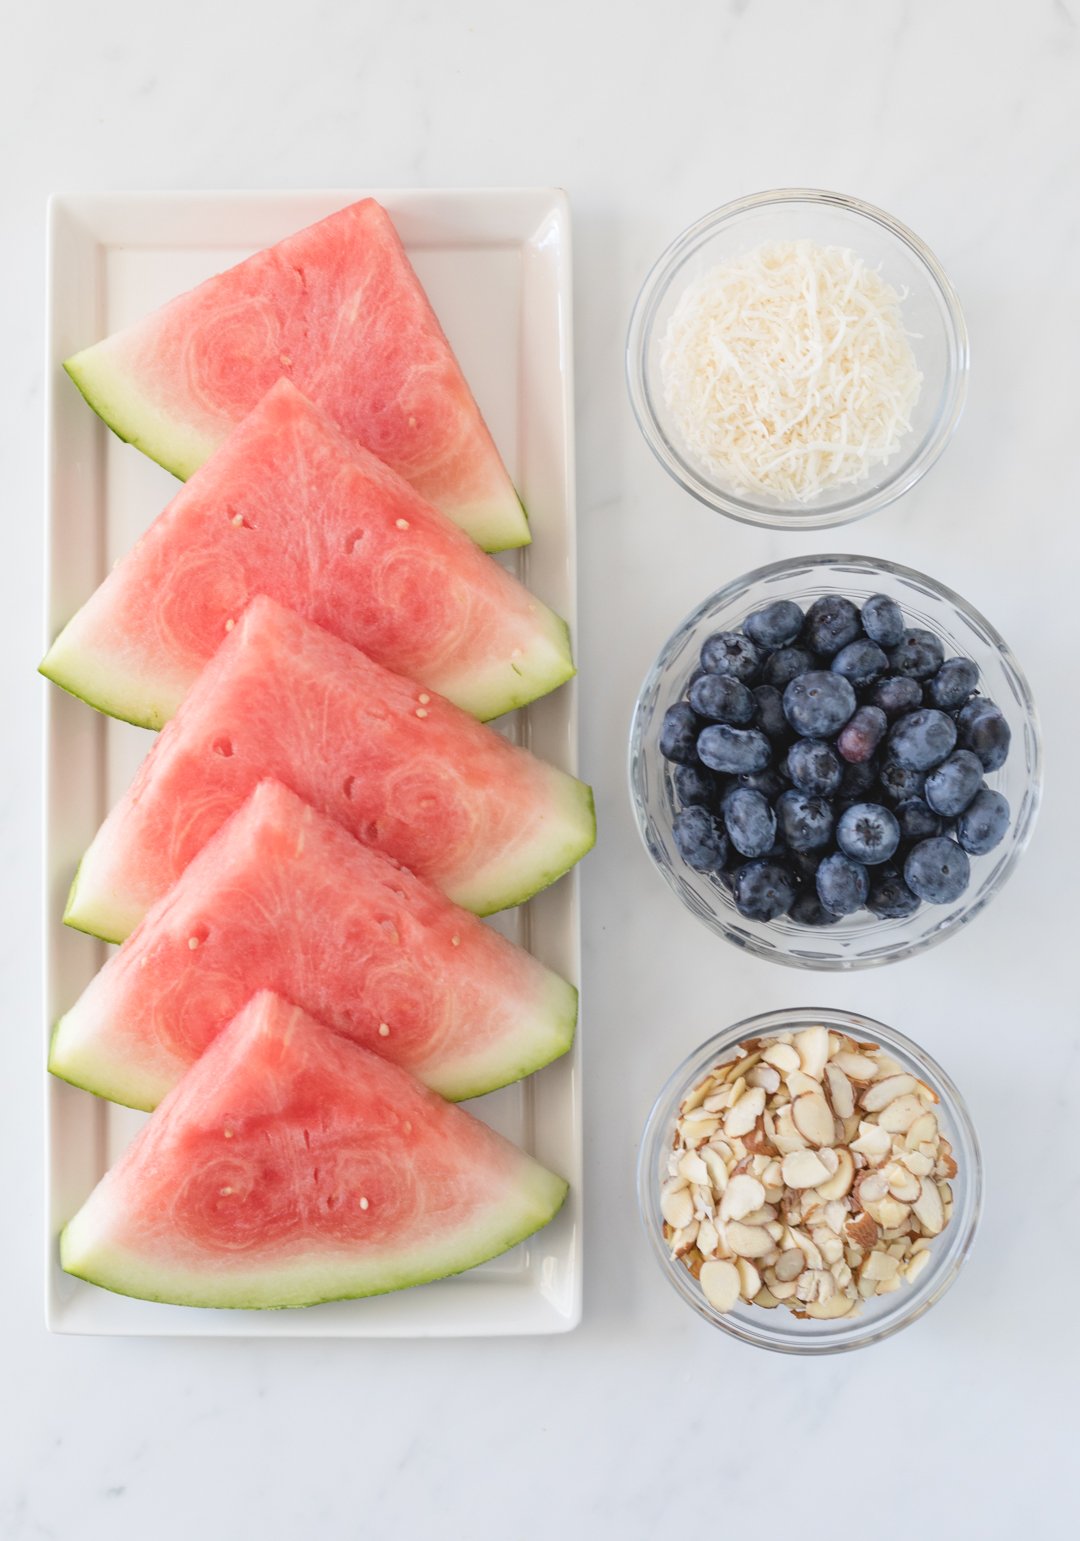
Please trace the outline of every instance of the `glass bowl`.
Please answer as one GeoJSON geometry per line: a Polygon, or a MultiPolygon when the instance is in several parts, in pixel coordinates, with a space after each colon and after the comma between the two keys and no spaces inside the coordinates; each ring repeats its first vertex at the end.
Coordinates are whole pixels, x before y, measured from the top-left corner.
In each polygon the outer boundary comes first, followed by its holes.
{"type": "Polygon", "coordinates": [[[645,846],[665,880],[688,908],[713,930],[756,955],[794,966],[826,970],[858,968],[895,961],[926,949],[973,919],[999,890],[1030,840],[1041,793],[1041,749],[1037,716],[1028,684],[1011,650],[989,622],[956,593],[917,571],[878,559],[845,555],[820,555],[777,562],[740,577],[704,601],[679,627],[665,645],[642,686],[632,722],[629,765],[632,802],[645,846]],[[971,858],[972,879],[966,892],[952,905],[924,905],[904,920],[880,920],[864,910],[825,929],[800,926],[786,918],[766,923],[744,919],[718,877],[694,871],[683,862],[673,843],[672,822],[676,809],[671,766],[658,752],[659,727],[666,707],[683,697],[705,638],[715,631],[736,629],[750,612],[775,599],[790,598],[807,607],[817,596],[834,591],[860,602],[880,591],[899,602],[908,625],[925,628],[942,639],[947,656],[966,655],[980,668],[979,690],[1001,708],[1013,733],[1006,765],[984,779],[1008,798],[1013,816],[1004,841],[988,855],[971,858]]]}
{"type": "Polygon", "coordinates": [[[845,1011],[794,1008],[755,1016],[729,1027],[699,1047],[680,1064],[661,1091],[647,1119],[640,1146],[637,1172],[640,1215],[651,1250],[673,1288],[704,1320],[744,1342],[779,1352],[812,1355],[849,1351],[883,1340],[920,1318],[950,1287],[969,1253],[981,1211],[983,1176],[979,1143],[963,1098],[947,1074],[927,1053],[902,1034],[871,1019],[845,1011]],[[931,1261],[913,1285],[902,1284],[900,1290],[865,1301],[858,1315],[832,1320],[798,1320],[784,1304],[769,1310],[741,1300],[728,1314],[717,1312],[682,1262],[672,1258],[663,1236],[660,1193],[680,1102],[712,1065],[729,1058],[736,1045],[747,1038],[803,1029],[817,1024],[881,1046],[907,1070],[929,1084],[941,1099],[935,1110],[941,1131],[952,1145],[958,1171],[951,1181],[954,1208],[950,1221],[930,1249],[931,1261]]]}
{"type": "Polygon", "coordinates": [[[659,462],[684,489],[715,510],[746,523],[783,528],[811,529],[851,522],[881,509],[915,485],[941,454],[960,418],[966,394],[969,360],[967,329],[955,290],[932,252],[917,236],[888,214],[857,199],[814,189],[779,189],[740,199],[704,216],[669,245],[646,278],[630,322],[626,360],[629,395],[639,427],[659,462]],[[767,242],[801,239],[852,249],[883,276],[903,298],[903,318],[924,381],[909,431],[895,455],[860,482],[826,489],[810,502],[796,503],[733,490],[696,463],[684,445],[665,404],[660,369],[663,339],[670,316],[685,289],[710,269],[767,242]]]}

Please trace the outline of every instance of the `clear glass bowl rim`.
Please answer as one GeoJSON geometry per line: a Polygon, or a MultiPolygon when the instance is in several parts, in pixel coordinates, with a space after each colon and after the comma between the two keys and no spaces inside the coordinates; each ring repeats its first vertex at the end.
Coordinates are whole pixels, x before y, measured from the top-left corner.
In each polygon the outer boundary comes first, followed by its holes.
{"type": "Polygon", "coordinates": [[[652,453],[672,478],[697,501],[740,522],[771,528],[810,530],[850,523],[876,513],[911,489],[940,457],[956,430],[966,401],[970,361],[970,343],[965,319],[955,287],[931,249],[909,228],[882,209],[853,196],[816,188],[778,188],[742,197],[710,211],[678,235],[661,254],[647,274],[633,308],[627,336],[625,362],[628,392],[636,422],[652,453]],[[899,460],[894,474],[862,493],[840,489],[836,500],[810,511],[795,505],[766,504],[722,491],[678,455],[663,433],[652,407],[647,380],[647,351],[655,314],[671,279],[685,260],[723,226],[759,208],[802,203],[824,204],[877,223],[910,250],[941,297],[947,319],[949,362],[944,405],[934,426],[912,458],[899,460]]]}
{"type": "Polygon", "coordinates": [[[709,1324],[754,1347],[800,1356],[812,1356],[852,1351],[889,1338],[924,1315],[950,1289],[971,1251],[982,1210],[984,1180],[981,1147],[967,1105],[952,1079],[927,1051],[896,1029],[862,1014],[839,1008],[791,1007],[753,1015],[725,1028],[690,1052],[671,1073],[651,1106],[641,1137],[636,1172],[639,1217],[654,1258],[678,1295],[709,1324]],[[955,1226],[959,1240],[950,1264],[943,1268],[934,1260],[915,1286],[902,1286],[896,1297],[902,1308],[882,1321],[853,1318],[827,1338],[808,1339],[803,1325],[782,1306],[759,1313],[764,1319],[760,1333],[736,1318],[715,1312],[688,1271],[670,1255],[661,1233],[657,1171],[661,1139],[668,1140],[677,1104],[707,1067],[745,1038],[799,1029],[813,1025],[857,1033],[911,1058],[925,1073],[923,1078],[939,1095],[948,1120],[967,1146],[960,1196],[954,1183],[954,1214],[941,1239],[955,1226]]]}
{"type": "Polygon", "coordinates": [[[768,961],[796,968],[847,972],[890,964],[914,956],[938,944],[979,915],[1000,891],[1030,843],[1042,797],[1042,743],[1037,710],[1026,675],[1008,644],[981,612],[945,584],[916,569],[883,558],[841,553],[817,553],[768,563],[734,579],[701,601],[670,634],[652,663],[638,693],[632,716],[628,749],[628,776],[631,801],[639,834],[650,861],[682,904],[683,900],[670,874],[655,857],[649,843],[650,814],[636,772],[636,762],[646,749],[640,727],[645,702],[675,645],[710,611],[722,607],[773,575],[823,565],[860,566],[923,586],[985,632],[1013,678],[1031,734],[1032,754],[1029,797],[1023,823],[1015,823],[1010,831],[1011,850],[995,881],[969,906],[964,907],[952,924],[918,937],[888,953],[866,958],[857,957],[812,960],[762,946],[753,936],[732,938],[724,921],[715,911],[707,917],[694,910],[699,920],[731,944],[768,961]]]}

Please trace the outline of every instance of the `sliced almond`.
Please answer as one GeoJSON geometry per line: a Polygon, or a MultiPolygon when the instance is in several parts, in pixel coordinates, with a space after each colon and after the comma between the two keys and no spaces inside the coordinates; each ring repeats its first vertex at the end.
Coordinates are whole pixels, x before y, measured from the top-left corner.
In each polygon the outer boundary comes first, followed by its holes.
{"type": "MultiPolygon", "coordinates": [[[[897,1098],[903,1095],[914,1093],[917,1083],[915,1077],[909,1074],[890,1075],[876,1081],[860,1095],[860,1103],[867,1112],[879,1112],[897,1098]]],[[[919,1113],[923,1111],[920,1105],[919,1113]]]]}
{"type": "Polygon", "coordinates": [[[697,1248],[704,1258],[712,1257],[716,1254],[719,1246],[719,1233],[713,1221],[707,1219],[700,1222],[697,1237],[697,1248]]]}
{"type": "Polygon", "coordinates": [[[760,1290],[762,1282],[758,1269],[745,1257],[739,1257],[736,1261],[736,1267],[740,1281],[740,1292],[744,1299],[753,1300],[760,1290]]]}
{"type": "Polygon", "coordinates": [[[921,1079],[917,1078],[917,1093],[924,1102],[929,1102],[935,1104],[940,1103],[940,1098],[934,1089],[921,1079]]]}
{"type": "Polygon", "coordinates": [[[764,1188],[760,1181],[746,1172],[731,1177],[721,1199],[719,1214],[721,1222],[739,1221],[746,1215],[760,1208],[764,1202],[764,1188]]]}
{"type": "Polygon", "coordinates": [[[797,1096],[792,1105],[792,1117],[796,1128],[812,1145],[831,1145],[835,1138],[835,1127],[832,1113],[823,1095],[819,1092],[797,1096]]]}
{"type": "Polygon", "coordinates": [[[828,1298],[807,1303],[804,1311],[809,1318],[825,1320],[836,1319],[845,1316],[851,1312],[855,1304],[855,1300],[839,1290],[828,1298]]]}
{"type": "Polygon", "coordinates": [[[740,1297],[740,1280],[738,1270],[734,1264],[724,1261],[709,1261],[704,1263],[700,1275],[700,1282],[703,1293],[711,1305],[719,1312],[726,1313],[732,1309],[740,1297]]]}
{"type": "Polygon", "coordinates": [[[741,1137],[749,1133],[764,1110],[766,1095],[763,1087],[748,1088],[734,1104],[724,1118],[724,1132],[729,1139],[741,1137]]]}
{"type": "Polygon", "coordinates": [[[852,1082],[833,1061],[826,1065],[824,1073],[825,1084],[836,1116],[843,1120],[848,1118],[853,1114],[855,1105],[855,1094],[852,1082]]]}
{"type": "Polygon", "coordinates": [[[833,1147],[821,1147],[817,1152],[819,1159],[830,1176],[835,1175],[840,1165],[839,1153],[833,1147]]]}
{"type": "Polygon", "coordinates": [[[735,1221],[724,1226],[724,1235],[728,1248],[738,1257],[754,1258],[766,1256],[772,1250],[775,1242],[765,1227],[747,1226],[735,1221]]]}
{"type": "Polygon", "coordinates": [[[749,1226],[764,1226],[778,1219],[778,1211],[776,1207],[766,1203],[757,1209],[739,1217],[741,1222],[749,1226]]]}
{"type": "Polygon", "coordinates": [[[710,1145],[706,1145],[701,1148],[700,1157],[707,1172],[708,1179],[715,1194],[719,1195],[723,1193],[727,1185],[728,1178],[726,1166],[719,1152],[710,1145]]]}
{"type": "Polygon", "coordinates": [[[891,1162],[882,1170],[882,1177],[888,1185],[888,1192],[896,1199],[903,1203],[909,1204],[918,1196],[920,1185],[919,1178],[899,1162],[891,1162]]]}
{"type": "Polygon", "coordinates": [[[776,1299],[782,1302],[794,1298],[796,1293],[796,1283],[793,1279],[789,1281],[777,1281],[768,1286],[776,1299]]]}
{"type": "Polygon", "coordinates": [[[862,1050],[872,1049],[875,1063],[875,1080],[882,1080],[900,1074],[908,1074],[900,1063],[880,1049],[878,1045],[859,1045],[862,1050]]]}
{"type": "Polygon", "coordinates": [[[907,1094],[891,1101],[878,1115],[878,1126],[892,1134],[904,1134],[922,1113],[922,1104],[915,1094],[907,1094]]]}
{"type": "Polygon", "coordinates": [[[879,1238],[880,1228],[872,1216],[864,1212],[849,1218],[844,1225],[844,1237],[849,1243],[863,1251],[868,1251],[879,1238]]]}
{"type": "Polygon", "coordinates": [[[876,1062],[866,1055],[857,1052],[841,1051],[830,1062],[851,1080],[861,1084],[872,1082],[877,1070],[876,1062]]]}
{"type": "Polygon", "coordinates": [[[830,1174],[816,1151],[809,1149],[804,1149],[784,1155],[781,1168],[784,1181],[790,1188],[799,1189],[815,1188],[820,1184],[829,1180],[830,1174]]]}
{"type": "Polygon", "coordinates": [[[777,1068],[782,1073],[786,1073],[800,1069],[800,1055],[792,1045],[781,1041],[777,1041],[767,1045],[762,1052],[762,1060],[777,1068]]]}
{"type": "Polygon", "coordinates": [[[693,1206],[691,1194],[685,1180],[677,1178],[673,1181],[666,1183],[661,1191],[661,1212],[663,1217],[674,1230],[679,1230],[690,1224],[693,1217],[693,1206]]]}
{"type": "Polygon", "coordinates": [[[800,1032],[795,1035],[793,1046],[798,1054],[802,1071],[820,1083],[828,1058],[829,1048],[829,1032],[822,1026],[816,1026],[800,1032]]]}
{"type": "Polygon", "coordinates": [[[851,1151],[863,1155],[869,1164],[875,1166],[880,1164],[891,1155],[891,1140],[888,1133],[875,1124],[860,1121],[858,1138],[852,1141],[850,1145],[851,1151]]]}
{"type": "Polygon", "coordinates": [[[906,1222],[910,1213],[910,1206],[901,1203],[891,1196],[887,1196],[875,1205],[867,1205],[867,1209],[883,1228],[886,1232],[891,1229],[898,1228],[906,1222]]]}
{"type": "Polygon", "coordinates": [[[776,1296],[766,1287],[763,1287],[753,1299],[753,1304],[766,1309],[775,1309],[780,1303],[776,1296]]]}
{"type": "Polygon", "coordinates": [[[819,1302],[824,1303],[836,1294],[836,1283],[831,1273],[824,1269],[809,1269],[802,1274],[797,1282],[796,1294],[798,1299],[805,1303],[819,1302]]]}
{"type": "Polygon", "coordinates": [[[747,1077],[747,1084],[749,1088],[762,1088],[769,1095],[777,1092],[780,1086],[781,1079],[779,1071],[773,1066],[766,1064],[759,1064],[752,1069],[747,1077]]]}
{"type": "Polygon", "coordinates": [[[913,1151],[921,1144],[934,1141],[937,1137],[938,1127],[936,1115],[929,1111],[923,1111],[918,1119],[911,1124],[905,1134],[905,1148],[909,1151],[913,1151]]]}
{"type": "Polygon", "coordinates": [[[900,1159],[901,1164],[916,1177],[920,1178],[928,1175],[934,1170],[934,1162],[930,1157],[918,1151],[907,1151],[900,1159]]]}
{"type": "Polygon", "coordinates": [[[943,1228],[945,1219],[942,1199],[937,1186],[931,1178],[922,1178],[919,1197],[913,1203],[912,1210],[925,1231],[930,1235],[938,1235],[943,1228]]]}
{"type": "MultiPolygon", "coordinates": [[[[836,1151],[838,1163],[836,1173],[817,1185],[817,1193],[826,1201],[843,1199],[850,1190],[854,1177],[854,1163],[848,1150],[842,1147],[836,1151]]],[[[823,1158],[826,1153],[823,1149],[818,1155],[823,1158]]]]}
{"type": "Polygon", "coordinates": [[[856,1196],[860,1205],[864,1207],[872,1203],[878,1203],[888,1195],[888,1183],[882,1171],[874,1170],[861,1177],[856,1185],[856,1196]]]}
{"type": "Polygon", "coordinates": [[[797,1278],[807,1265],[802,1249],[795,1247],[783,1251],[774,1267],[775,1277],[783,1283],[797,1278]]]}
{"type": "Polygon", "coordinates": [[[864,1262],[860,1271],[860,1280],[867,1279],[878,1281],[890,1280],[895,1277],[899,1270],[899,1262],[884,1251],[875,1250],[870,1252],[864,1262]]]}
{"type": "Polygon", "coordinates": [[[697,1222],[692,1220],[688,1226],[675,1231],[670,1240],[671,1253],[677,1258],[681,1258],[695,1246],[699,1227],[697,1222]]]}
{"type": "Polygon", "coordinates": [[[931,1255],[928,1249],[913,1255],[903,1269],[903,1273],[909,1284],[915,1283],[922,1273],[930,1265],[931,1255]]]}
{"type": "Polygon", "coordinates": [[[794,1228],[790,1228],[790,1237],[803,1253],[810,1268],[817,1270],[823,1269],[824,1262],[819,1249],[812,1239],[801,1230],[794,1228]]]}
{"type": "Polygon", "coordinates": [[[831,1201],[825,1204],[823,1212],[824,1224],[837,1236],[842,1235],[848,1211],[846,1205],[839,1201],[831,1201]]]}

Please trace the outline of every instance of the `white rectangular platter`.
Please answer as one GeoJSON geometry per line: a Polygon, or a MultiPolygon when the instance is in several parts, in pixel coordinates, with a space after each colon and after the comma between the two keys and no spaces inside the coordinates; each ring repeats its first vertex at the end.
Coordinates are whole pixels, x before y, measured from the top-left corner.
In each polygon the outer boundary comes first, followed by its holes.
{"type": "MultiPolygon", "coordinates": [[[[371,192],[388,208],[453,345],[530,515],[534,544],[506,560],[526,584],[574,626],[576,595],[573,435],[570,223],[566,197],[559,190],[370,191],[126,194],[54,197],[50,206],[47,441],[49,531],[45,626],[50,640],[177,489],[172,477],[106,431],[61,370],[62,359],[248,254],[371,192]]],[[[145,1118],[47,1077],[47,1200],[46,1317],[57,1332],[114,1335],[367,1337],[529,1334],[567,1331],[581,1319],[582,1132],[579,1048],[571,1053],[525,1082],[472,1103],[468,1107],[571,1182],[562,1214],[538,1236],[470,1274],[393,1295],[280,1312],[205,1311],[130,1300],[71,1278],[59,1270],[56,1241],[60,1230],[145,1118]]],[[[45,1038],[105,958],[106,947],[61,925],[65,895],[79,857],[151,742],[149,733],[108,719],[50,687],[46,718],[45,878],[45,1038]]],[[[573,873],[520,909],[498,919],[501,928],[574,983],[579,983],[579,890],[573,873]]],[[[577,692],[573,683],[507,720],[504,728],[544,758],[572,772],[577,770],[577,692]]]]}

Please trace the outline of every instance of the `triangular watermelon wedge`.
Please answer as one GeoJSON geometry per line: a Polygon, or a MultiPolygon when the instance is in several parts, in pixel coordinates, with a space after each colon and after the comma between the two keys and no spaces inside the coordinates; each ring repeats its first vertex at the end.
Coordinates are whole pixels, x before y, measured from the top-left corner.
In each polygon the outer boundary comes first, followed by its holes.
{"type": "Polygon", "coordinates": [[[286,377],[327,412],[349,437],[384,460],[487,550],[527,545],[530,537],[523,509],[485,423],[387,212],[373,199],[362,200],[258,253],[173,300],[135,325],[73,355],[64,366],[94,411],[119,435],[184,480],[201,465],[280,377],[286,377]]]}
{"type": "Polygon", "coordinates": [[[431,687],[482,719],[495,717],[553,689],[574,673],[566,625],[383,462],[354,444],[286,380],[280,380],[193,476],[60,634],[40,668],[44,674],[91,705],[144,727],[159,728],[168,720],[233,621],[257,592],[269,595],[366,651],[372,659],[431,687]]]}
{"type": "Polygon", "coordinates": [[[118,1293],[161,1302],[203,1307],[276,1308],[385,1293],[461,1272],[505,1251],[549,1222],[562,1206],[568,1185],[485,1125],[422,1086],[404,1071],[358,1047],[271,993],[254,997],[159,1107],[61,1234],[61,1262],[67,1272],[118,1293]]]}
{"type": "Polygon", "coordinates": [[[49,1064],[52,1072],[89,1090],[134,1107],[153,1109],[257,989],[271,988],[345,1036],[401,1066],[453,1101],[479,1095],[525,1076],[565,1052],[573,1041],[578,995],[571,985],[410,872],[369,848],[276,782],[266,781],[208,842],[118,951],[114,952],[55,1030],[49,1064]]]}
{"type": "Polygon", "coordinates": [[[484,914],[519,903],[564,874],[595,842],[595,818],[590,788],[530,754],[429,691],[377,665],[355,648],[262,595],[252,601],[151,748],[130,786],[105,821],[79,867],[65,915],[66,923],[116,942],[127,935],[261,779],[276,779],[369,845],[409,867],[467,909],[484,914]]]}

